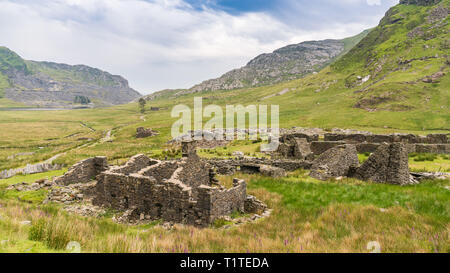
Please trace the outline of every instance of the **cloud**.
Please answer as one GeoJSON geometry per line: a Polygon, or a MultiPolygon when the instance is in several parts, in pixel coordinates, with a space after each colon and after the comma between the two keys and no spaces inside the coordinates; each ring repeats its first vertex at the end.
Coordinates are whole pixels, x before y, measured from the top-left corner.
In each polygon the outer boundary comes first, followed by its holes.
{"type": "Polygon", "coordinates": [[[378,6],[382,5],[381,4],[381,0],[367,0],[367,4],[371,6],[377,5],[378,6]]]}
{"type": "MultiPolygon", "coordinates": [[[[307,3],[324,1],[296,1],[280,0],[277,9],[263,9],[253,10],[249,8],[240,12],[231,12],[221,7],[219,2],[205,1],[200,5],[180,0],[0,0],[0,30],[1,44],[8,47],[27,59],[53,61],[74,64],[85,64],[124,76],[130,81],[130,85],[143,93],[169,88],[187,88],[203,80],[218,76],[231,69],[242,66],[252,58],[264,52],[270,52],[285,45],[313,39],[341,38],[356,34],[365,29],[375,25],[386,10],[378,9],[370,14],[354,16],[340,15],[330,16],[339,13],[329,9],[320,9],[319,6],[307,3]]],[[[335,9],[361,5],[364,0],[343,0],[348,4],[335,4],[335,9]]]]}

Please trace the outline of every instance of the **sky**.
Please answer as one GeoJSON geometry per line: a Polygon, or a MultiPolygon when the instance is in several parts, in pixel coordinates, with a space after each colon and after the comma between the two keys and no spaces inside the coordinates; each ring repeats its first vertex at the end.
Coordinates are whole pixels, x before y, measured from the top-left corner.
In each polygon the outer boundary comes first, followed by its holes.
{"type": "Polygon", "coordinates": [[[86,64],[126,78],[131,87],[144,94],[164,89],[187,88],[210,78],[215,78],[232,69],[241,67],[259,54],[271,52],[280,47],[309,40],[338,39],[355,35],[366,29],[376,26],[387,10],[397,4],[397,0],[177,0],[0,0],[0,45],[8,47],[26,60],[49,61],[71,64],[86,64]]]}

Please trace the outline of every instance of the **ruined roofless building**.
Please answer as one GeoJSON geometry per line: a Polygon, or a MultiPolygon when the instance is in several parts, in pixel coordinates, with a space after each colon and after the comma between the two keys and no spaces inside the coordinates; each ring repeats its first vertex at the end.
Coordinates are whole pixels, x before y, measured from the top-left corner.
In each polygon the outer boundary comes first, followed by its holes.
{"type": "Polygon", "coordinates": [[[93,203],[100,206],[107,207],[122,211],[128,211],[131,218],[130,220],[141,219],[163,220],[168,222],[179,223],[203,227],[208,226],[218,218],[229,215],[236,211],[250,213],[262,213],[265,208],[255,203],[256,199],[246,195],[246,181],[234,179],[233,188],[225,189],[215,186],[215,180],[211,173],[211,167],[196,155],[194,142],[183,142],[182,146],[183,156],[182,160],[164,161],[153,160],[143,155],[135,156],[125,165],[108,169],[97,176],[97,181],[93,203]],[[254,211],[256,207],[263,211],[254,211]]]}

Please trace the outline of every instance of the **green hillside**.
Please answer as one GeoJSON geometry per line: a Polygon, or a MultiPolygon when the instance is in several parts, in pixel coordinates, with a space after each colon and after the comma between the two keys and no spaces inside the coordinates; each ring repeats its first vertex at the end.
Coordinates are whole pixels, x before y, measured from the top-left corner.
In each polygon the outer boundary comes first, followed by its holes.
{"type": "MultiPolygon", "coordinates": [[[[329,128],[336,127],[351,127],[377,129],[410,130],[450,130],[449,109],[450,102],[449,62],[448,55],[450,43],[448,10],[450,1],[446,0],[435,5],[424,6],[400,4],[390,9],[377,27],[371,30],[367,36],[344,56],[317,74],[301,79],[270,86],[229,91],[204,92],[195,94],[195,96],[213,97],[215,104],[250,103],[280,104],[281,126],[313,126],[329,128]],[[280,91],[287,90],[286,94],[276,96],[280,91]]],[[[177,97],[180,102],[189,103],[193,96],[177,97]]],[[[173,104],[173,97],[166,101],[168,105],[173,104]]]]}

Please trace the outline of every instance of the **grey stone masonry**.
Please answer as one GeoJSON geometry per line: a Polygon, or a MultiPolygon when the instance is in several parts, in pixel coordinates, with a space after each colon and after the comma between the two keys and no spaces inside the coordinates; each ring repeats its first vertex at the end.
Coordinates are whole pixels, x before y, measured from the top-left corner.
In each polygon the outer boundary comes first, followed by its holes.
{"type": "Polygon", "coordinates": [[[56,178],[54,182],[61,185],[66,185],[80,183],[86,183],[94,180],[97,175],[104,171],[108,168],[108,163],[106,157],[100,156],[95,157],[91,158],[81,161],[74,165],[62,176],[56,178]]]}
{"type": "Polygon", "coordinates": [[[411,182],[408,164],[408,153],[405,144],[399,143],[395,143],[393,144],[383,144],[358,168],[357,168],[352,176],[360,180],[401,185],[410,184],[411,182]]]}
{"type": "Polygon", "coordinates": [[[313,163],[311,169],[310,176],[317,179],[324,180],[335,177],[347,176],[351,168],[355,168],[359,166],[359,162],[355,145],[347,144],[345,145],[337,146],[325,152],[316,159],[313,163]]]}
{"type": "Polygon", "coordinates": [[[246,193],[246,183],[242,180],[234,180],[233,187],[229,189],[222,188],[214,178],[214,172],[209,164],[197,156],[195,152],[194,143],[183,143],[183,154],[187,156],[179,160],[167,161],[158,161],[149,159],[142,155],[138,155],[130,159],[128,163],[121,167],[115,167],[98,174],[93,204],[126,212],[127,217],[151,219],[157,220],[161,219],[167,222],[179,223],[203,227],[207,227],[217,219],[231,214],[236,211],[245,212],[246,206],[251,208],[261,206],[259,201],[253,200],[251,205],[246,193]]]}

